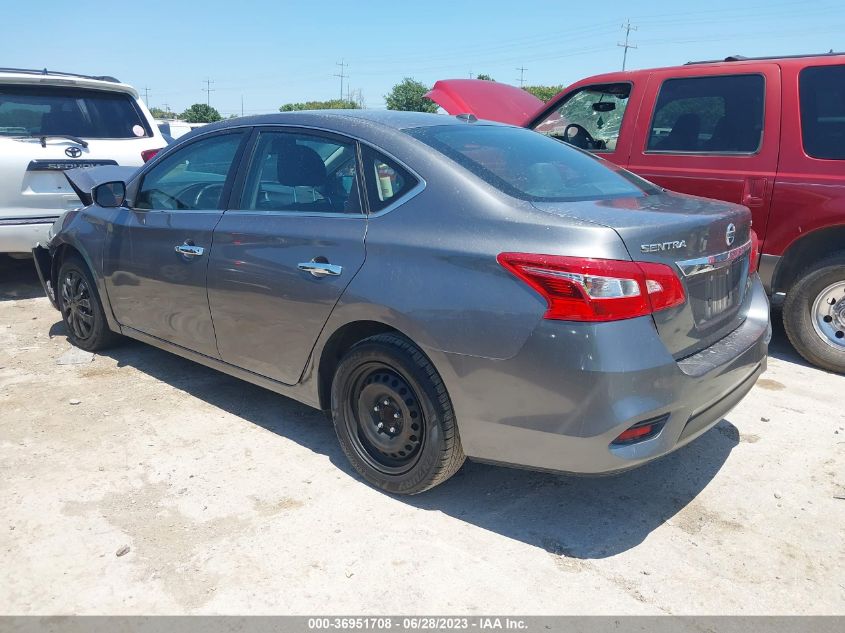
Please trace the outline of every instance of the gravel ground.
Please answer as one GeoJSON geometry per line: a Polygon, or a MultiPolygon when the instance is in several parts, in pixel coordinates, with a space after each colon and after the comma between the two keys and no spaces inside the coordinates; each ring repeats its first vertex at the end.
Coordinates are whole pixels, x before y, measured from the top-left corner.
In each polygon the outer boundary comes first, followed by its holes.
{"type": "Polygon", "coordinates": [[[598,614],[845,614],[845,378],[810,368],[798,358],[777,326],[769,369],[749,396],[714,429],[674,455],[622,476],[595,479],[556,476],[468,463],[452,481],[422,496],[396,499],[369,488],[348,467],[325,416],[298,403],[133,341],[90,359],[72,351],[58,315],[41,294],[29,262],[0,261],[0,570],[0,614],[182,614],[193,613],[340,614],[598,614]]]}

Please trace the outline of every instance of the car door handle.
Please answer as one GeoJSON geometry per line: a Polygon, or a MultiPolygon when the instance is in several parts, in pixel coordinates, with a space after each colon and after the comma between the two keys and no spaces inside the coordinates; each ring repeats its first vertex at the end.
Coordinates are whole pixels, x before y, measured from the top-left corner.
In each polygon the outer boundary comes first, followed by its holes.
{"type": "Polygon", "coordinates": [[[315,277],[336,276],[340,275],[343,269],[342,266],[330,264],[331,263],[316,261],[298,263],[298,269],[308,272],[315,277]]]}
{"type": "Polygon", "coordinates": [[[204,254],[204,248],[190,244],[184,243],[186,244],[177,245],[175,248],[175,252],[181,255],[188,257],[195,257],[200,256],[204,254]]]}

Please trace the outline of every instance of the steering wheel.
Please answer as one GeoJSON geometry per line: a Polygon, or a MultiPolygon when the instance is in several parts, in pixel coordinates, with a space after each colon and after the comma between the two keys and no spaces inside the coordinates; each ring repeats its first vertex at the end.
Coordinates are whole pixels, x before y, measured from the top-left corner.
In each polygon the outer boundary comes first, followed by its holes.
{"type": "Polygon", "coordinates": [[[201,187],[193,199],[193,208],[198,209],[213,209],[217,207],[223,187],[223,183],[213,183],[201,187]]]}
{"type": "Polygon", "coordinates": [[[564,141],[582,149],[602,149],[604,145],[604,141],[598,141],[581,125],[574,123],[570,123],[564,128],[563,139],[564,141]],[[574,135],[569,133],[571,129],[575,131],[574,135]]]}

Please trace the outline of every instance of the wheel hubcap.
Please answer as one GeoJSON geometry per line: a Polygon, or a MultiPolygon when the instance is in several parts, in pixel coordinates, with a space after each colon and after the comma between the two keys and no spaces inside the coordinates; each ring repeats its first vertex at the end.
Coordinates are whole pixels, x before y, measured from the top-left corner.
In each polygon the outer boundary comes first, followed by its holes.
{"type": "Polygon", "coordinates": [[[397,474],[409,470],[418,460],[424,437],[424,422],[418,399],[410,385],[398,372],[384,365],[377,364],[363,367],[354,381],[349,403],[354,415],[354,428],[350,428],[350,434],[360,455],[380,471],[390,474],[397,474]]]}
{"type": "Polygon", "coordinates": [[[92,308],[90,291],[86,280],[75,271],[69,271],[63,279],[61,286],[62,311],[67,324],[73,335],[79,339],[87,339],[93,331],[94,319],[92,308]]]}
{"type": "Polygon", "coordinates": [[[840,351],[845,351],[845,281],[840,281],[825,288],[816,298],[812,306],[813,326],[820,338],[828,344],[840,351]]]}

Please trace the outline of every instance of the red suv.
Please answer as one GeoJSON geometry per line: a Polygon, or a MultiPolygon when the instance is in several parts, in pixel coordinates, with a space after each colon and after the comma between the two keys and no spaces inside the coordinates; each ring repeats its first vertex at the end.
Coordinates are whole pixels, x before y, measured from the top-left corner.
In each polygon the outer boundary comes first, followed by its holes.
{"type": "Polygon", "coordinates": [[[761,241],[760,275],[775,305],[782,304],[785,329],[795,348],[809,361],[828,370],[845,373],[845,54],[753,59],[730,57],[722,61],[697,62],[675,67],[604,74],[574,83],[546,104],[518,87],[477,80],[439,80],[428,96],[452,114],[466,114],[528,127],[599,155],[668,189],[743,204],[752,210],[754,228],[761,241]]]}

